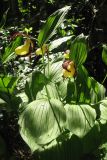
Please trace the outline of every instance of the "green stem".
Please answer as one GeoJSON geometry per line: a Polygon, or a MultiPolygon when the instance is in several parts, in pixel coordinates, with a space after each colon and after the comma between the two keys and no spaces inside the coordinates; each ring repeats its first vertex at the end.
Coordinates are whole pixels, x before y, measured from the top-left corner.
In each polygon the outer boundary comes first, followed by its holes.
{"type": "Polygon", "coordinates": [[[76,101],[77,104],[78,101],[78,95],[77,90],[76,79],[74,77],[74,85],[75,89],[74,93],[76,101]]]}
{"type": "Polygon", "coordinates": [[[103,85],[104,83],[107,78],[107,72],[102,82],[103,85]]]}
{"type": "Polygon", "coordinates": [[[86,114],[80,104],[79,106],[81,109],[86,120],[90,128],[92,128],[90,121],[88,119],[86,114]]]}
{"type": "Polygon", "coordinates": [[[44,55],[42,47],[41,48],[42,54],[43,66],[44,76],[45,74],[45,62],[44,55]]]}
{"type": "Polygon", "coordinates": [[[45,87],[48,99],[50,105],[54,116],[58,125],[60,131],[62,134],[62,129],[60,125],[56,115],[54,111],[53,107],[50,101],[48,90],[46,84],[45,87]]]}
{"type": "MultiPolygon", "coordinates": [[[[62,130],[56,115],[54,111],[53,107],[50,101],[48,90],[46,85],[46,81],[45,83],[45,87],[48,99],[50,105],[54,116],[58,125],[60,131],[62,134],[62,130]]],[[[41,46],[42,54],[43,61],[44,69],[44,76],[45,74],[45,66],[44,59],[44,55],[42,47],[41,46]]],[[[48,56],[48,74],[49,72],[49,54],[48,56]]]]}
{"type": "Polygon", "coordinates": [[[49,75],[49,52],[47,52],[48,64],[48,77],[49,75]]]}

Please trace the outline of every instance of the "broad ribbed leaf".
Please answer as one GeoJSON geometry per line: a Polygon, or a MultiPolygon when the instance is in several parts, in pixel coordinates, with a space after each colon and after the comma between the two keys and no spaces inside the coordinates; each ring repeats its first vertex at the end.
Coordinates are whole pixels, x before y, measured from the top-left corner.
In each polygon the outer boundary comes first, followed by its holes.
{"type": "Polygon", "coordinates": [[[38,99],[47,98],[47,93],[46,88],[47,86],[48,94],[49,98],[52,98],[59,99],[59,98],[56,85],[52,82],[60,82],[58,81],[63,80],[62,77],[62,62],[58,62],[50,64],[49,69],[49,74],[48,71],[48,65],[45,69],[45,75],[39,71],[37,71],[33,72],[31,77],[29,81],[27,82],[26,83],[25,88],[25,92],[29,99],[29,102],[34,101],[32,100],[38,99]]]}
{"type": "Polygon", "coordinates": [[[77,92],[78,93],[77,100],[79,102],[86,103],[90,103],[94,104],[98,102],[103,99],[104,99],[105,95],[105,89],[103,85],[102,85],[93,78],[88,76],[88,72],[86,70],[84,66],[79,66],[76,80],[77,92]]]}
{"type": "Polygon", "coordinates": [[[63,127],[66,120],[66,113],[62,103],[59,100],[55,99],[51,99],[50,102],[48,100],[42,99],[43,100],[38,100],[34,101],[27,105],[25,110],[22,113],[19,118],[20,132],[22,137],[29,146],[30,147],[32,151],[38,150],[39,148],[39,146],[43,146],[50,142],[60,135],[61,131],[60,129],[63,127]]]}
{"type": "Polygon", "coordinates": [[[73,99],[75,88],[74,83],[74,79],[72,78],[70,79],[63,79],[63,81],[61,81],[58,83],[57,84],[57,90],[59,94],[62,101],[65,101],[66,99],[66,103],[68,103],[72,101],[73,99]]]}
{"type": "Polygon", "coordinates": [[[77,66],[78,66],[84,63],[87,57],[87,47],[86,40],[86,36],[85,36],[82,34],[80,35],[73,40],[75,41],[72,41],[70,51],[71,51],[70,55],[70,59],[74,61],[76,65],[77,66]]]}
{"type": "Polygon", "coordinates": [[[57,86],[53,83],[52,82],[47,84],[43,87],[43,89],[37,93],[36,99],[44,99],[42,98],[48,99],[48,96],[51,100],[51,98],[58,99],[59,99],[58,91],[57,90],[57,86]]]}
{"type": "Polygon", "coordinates": [[[65,81],[60,81],[60,82],[56,84],[58,85],[56,85],[58,93],[59,93],[60,97],[62,100],[63,102],[65,100],[67,95],[67,91],[68,79],[63,80],[65,81]]]}
{"type": "Polygon", "coordinates": [[[94,109],[91,106],[83,104],[81,105],[72,105],[67,104],[64,108],[65,108],[67,116],[67,123],[66,121],[67,129],[68,129],[73,133],[78,136],[81,137],[85,136],[92,128],[94,125],[96,117],[96,113],[94,109]]]}
{"type": "Polygon", "coordinates": [[[29,101],[32,101],[36,99],[36,96],[38,92],[42,90],[45,85],[47,84],[47,80],[45,76],[44,77],[44,73],[43,75],[40,71],[37,71],[33,72],[31,77],[28,83],[27,81],[25,87],[25,92],[27,95],[29,99],[29,101]]]}
{"type": "Polygon", "coordinates": [[[99,119],[107,121],[107,99],[106,99],[104,100],[103,100],[96,105],[95,107],[97,111],[98,116],[97,114],[97,116],[99,119]]]}
{"type": "Polygon", "coordinates": [[[65,16],[69,10],[70,8],[70,6],[67,6],[63,8],[58,10],[51,15],[50,16],[47,20],[39,34],[38,39],[38,43],[40,47],[50,39],[55,33],[57,28],[64,20],[65,16]]]}
{"type": "Polygon", "coordinates": [[[17,37],[16,39],[5,48],[5,51],[2,57],[2,63],[5,63],[10,60],[14,58],[15,55],[14,50],[20,45],[22,41],[22,37],[17,37]]]}
{"type": "Polygon", "coordinates": [[[107,65],[107,45],[103,45],[102,58],[103,62],[107,65]]]}
{"type": "Polygon", "coordinates": [[[45,71],[45,75],[51,82],[55,82],[56,83],[62,80],[63,80],[62,75],[63,75],[62,71],[63,67],[62,69],[62,63],[64,62],[60,61],[58,62],[53,63],[55,62],[51,63],[50,62],[49,69],[48,71],[48,65],[46,66],[45,71]]]}
{"type": "Polygon", "coordinates": [[[56,51],[57,52],[63,50],[61,51],[65,51],[67,48],[67,44],[66,44],[68,40],[69,40],[74,36],[68,36],[66,37],[60,38],[55,40],[50,43],[49,47],[49,51],[53,51],[51,52],[56,51]]]}

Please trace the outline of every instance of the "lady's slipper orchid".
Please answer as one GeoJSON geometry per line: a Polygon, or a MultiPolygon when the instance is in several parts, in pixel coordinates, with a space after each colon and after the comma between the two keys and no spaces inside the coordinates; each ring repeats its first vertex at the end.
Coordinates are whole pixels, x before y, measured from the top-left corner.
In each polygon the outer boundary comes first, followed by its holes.
{"type": "Polygon", "coordinates": [[[24,45],[22,45],[16,48],[15,51],[16,54],[21,56],[25,56],[25,55],[29,54],[30,48],[31,46],[33,49],[33,44],[31,40],[30,39],[26,39],[24,43],[24,45]]]}
{"type": "Polygon", "coordinates": [[[41,47],[43,48],[38,48],[35,53],[37,54],[35,55],[41,55],[45,54],[48,50],[48,46],[49,45],[45,44],[41,47]]]}
{"type": "Polygon", "coordinates": [[[63,75],[65,78],[69,78],[74,76],[76,71],[74,62],[69,60],[65,61],[64,61],[63,65],[62,63],[63,71],[63,75]]]}
{"type": "Polygon", "coordinates": [[[65,78],[69,78],[74,76],[75,72],[75,68],[73,68],[71,72],[70,70],[70,72],[65,69],[63,69],[63,77],[65,78]]]}

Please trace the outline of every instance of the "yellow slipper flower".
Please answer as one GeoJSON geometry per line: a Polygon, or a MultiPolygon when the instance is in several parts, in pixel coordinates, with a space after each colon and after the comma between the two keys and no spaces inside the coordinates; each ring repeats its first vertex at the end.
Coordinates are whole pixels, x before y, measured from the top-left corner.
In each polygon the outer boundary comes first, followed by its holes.
{"type": "Polygon", "coordinates": [[[73,68],[71,72],[70,70],[70,72],[65,69],[63,69],[63,77],[66,78],[74,77],[75,73],[75,68],[73,68]]]}
{"type": "Polygon", "coordinates": [[[48,50],[48,45],[46,44],[45,43],[42,47],[42,49],[40,48],[37,49],[35,53],[37,54],[35,55],[40,55],[45,54],[48,50]]]}
{"type": "Polygon", "coordinates": [[[76,68],[73,66],[75,66],[73,61],[72,61],[68,64],[67,69],[68,71],[72,71],[72,69],[76,68]]]}
{"type": "Polygon", "coordinates": [[[73,61],[67,60],[68,61],[64,61],[63,65],[62,63],[63,71],[63,77],[67,78],[74,77],[76,72],[75,65],[73,61]]]}
{"type": "Polygon", "coordinates": [[[22,45],[16,48],[15,51],[16,54],[22,56],[24,56],[28,54],[30,50],[30,47],[33,47],[33,44],[31,40],[30,39],[26,39],[24,43],[24,45],[22,45]]]}

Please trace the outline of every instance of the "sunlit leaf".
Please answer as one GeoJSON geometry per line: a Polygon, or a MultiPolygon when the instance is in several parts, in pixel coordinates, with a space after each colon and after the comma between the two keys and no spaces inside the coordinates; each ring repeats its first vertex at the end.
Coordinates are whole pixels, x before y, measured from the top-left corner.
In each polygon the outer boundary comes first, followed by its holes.
{"type": "Polygon", "coordinates": [[[49,47],[49,51],[53,51],[51,52],[55,51],[53,50],[58,51],[58,50],[61,51],[61,50],[64,51],[67,49],[67,44],[66,44],[68,40],[69,40],[74,36],[68,36],[66,37],[60,38],[55,40],[50,43],[49,47]],[[65,46],[66,46],[66,47],[65,48],[65,46]]]}
{"type": "Polygon", "coordinates": [[[55,62],[54,64],[54,62],[49,64],[49,66],[47,65],[45,69],[45,75],[51,82],[55,82],[56,83],[62,80],[63,80],[62,75],[63,75],[62,70],[63,70],[62,65],[63,62],[61,61],[57,62],[55,62]]]}
{"type": "Polygon", "coordinates": [[[70,54],[70,59],[74,61],[76,65],[77,66],[78,66],[84,63],[87,57],[87,48],[86,39],[87,37],[82,34],[80,35],[74,39],[71,43],[70,54]]]}
{"type": "Polygon", "coordinates": [[[78,98],[77,99],[78,102],[87,103],[95,104],[96,103],[103,99],[104,99],[105,95],[105,91],[106,91],[103,85],[102,85],[93,78],[91,77],[89,77],[88,73],[84,66],[79,66],[76,80],[77,91],[77,95],[74,95],[78,98]]]}
{"type": "Polygon", "coordinates": [[[97,116],[99,119],[107,121],[107,99],[103,99],[105,100],[100,101],[95,107],[97,111],[98,116],[97,114],[97,116]]]}
{"type": "Polygon", "coordinates": [[[47,97],[47,93],[46,88],[47,87],[49,97],[52,98],[52,97],[54,98],[58,98],[57,88],[55,84],[54,85],[54,81],[56,83],[62,80],[63,80],[62,75],[62,62],[60,61],[61,62],[50,63],[49,67],[49,71],[48,69],[48,65],[46,66],[45,71],[45,75],[39,71],[37,71],[33,72],[31,77],[29,81],[26,82],[25,89],[25,93],[26,93],[28,97],[30,102],[36,99],[45,98],[47,97]]]}
{"type": "Polygon", "coordinates": [[[56,30],[60,24],[64,21],[65,16],[70,9],[70,6],[67,6],[63,8],[58,10],[51,15],[50,16],[47,20],[40,32],[38,38],[38,43],[41,48],[44,43],[45,43],[55,34],[56,30]]]}
{"type": "Polygon", "coordinates": [[[39,92],[37,94],[36,99],[44,99],[42,98],[48,99],[48,96],[50,98],[59,99],[58,90],[57,92],[57,87],[54,83],[50,82],[51,83],[46,83],[48,84],[44,85],[43,89],[39,92]]]}
{"type": "Polygon", "coordinates": [[[63,80],[65,81],[61,81],[56,85],[58,93],[59,93],[60,97],[62,100],[63,102],[65,100],[67,95],[67,91],[68,79],[63,80]]]}
{"type": "Polygon", "coordinates": [[[26,108],[22,113],[19,118],[20,132],[22,137],[32,150],[33,151],[38,150],[39,148],[39,146],[43,146],[47,144],[59,136],[61,132],[61,129],[64,125],[66,119],[66,115],[65,110],[62,103],[59,100],[55,99],[50,99],[50,103],[48,100],[42,99],[41,100],[37,100],[32,102],[26,106],[26,108]]]}
{"type": "Polygon", "coordinates": [[[95,109],[94,109],[90,106],[85,104],[77,105],[72,105],[66,104],[64,108],[65,108],[67,116],[67,120],[66,125],[67,123],[67,129],[68,129],[73,133],[78,136],[81,137],[85,136],[92,128],[94,125],[96,117],[96,114],[95,109]]]}

